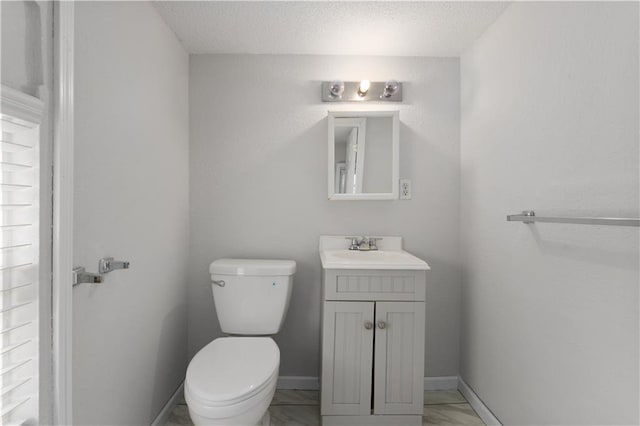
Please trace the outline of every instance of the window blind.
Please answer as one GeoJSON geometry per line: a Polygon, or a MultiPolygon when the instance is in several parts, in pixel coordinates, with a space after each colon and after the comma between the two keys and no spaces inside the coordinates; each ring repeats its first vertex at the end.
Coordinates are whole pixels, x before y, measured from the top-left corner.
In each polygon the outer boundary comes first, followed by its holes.
{"type": "Polygon", "coordinates": [[[38,417],[38,360],[39,350],[38,333],[39,329],[38,306],[39,272],[39,160],[40,121],[37,107],[42,105],[39,100],[3,87],[0,115],[1,138],[0,143],[0,296],[0,424],[6,425],[21,424],[36,424],[38,417]]]}

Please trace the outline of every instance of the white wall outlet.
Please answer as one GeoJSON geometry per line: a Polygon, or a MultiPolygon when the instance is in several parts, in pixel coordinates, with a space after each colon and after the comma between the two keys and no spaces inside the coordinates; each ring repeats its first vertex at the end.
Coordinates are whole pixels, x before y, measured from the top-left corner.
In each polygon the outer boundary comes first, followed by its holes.
{"type": "Polygon", "coordinates": [[[411,180],[409,179],[400,179],[400,199],[403,200],[410,200],[412,197],[411,180]]]}

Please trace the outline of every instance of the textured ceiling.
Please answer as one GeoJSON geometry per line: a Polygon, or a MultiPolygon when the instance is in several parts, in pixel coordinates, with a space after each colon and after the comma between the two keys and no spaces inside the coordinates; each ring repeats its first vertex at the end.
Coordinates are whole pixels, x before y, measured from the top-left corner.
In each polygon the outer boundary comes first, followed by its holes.
{"type": "Polygon", "coordinates": [[[286,2],[210,1],[166,1],[153,3],[168,25],[173,29],[188,51],[192,53],[244,54],[320,54],[343,55],[429,56],[459,56],[508,6],[507,2],[391,2],[383,1],[361,2],[293,1],[286,2]]]}

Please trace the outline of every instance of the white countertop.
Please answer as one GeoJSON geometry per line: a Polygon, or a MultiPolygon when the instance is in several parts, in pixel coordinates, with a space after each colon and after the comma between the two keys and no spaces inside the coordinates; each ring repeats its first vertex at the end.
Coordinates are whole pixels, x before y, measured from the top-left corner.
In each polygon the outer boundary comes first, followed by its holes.
{"type": "Polygon", "coordinates": [[[429,265],[423,260],[401,249],[401,237],[384,237],[378,244],[379,250],[375,251],[366,251],[348,250],[348,240],[343,236],[323,236],[320,240],[320,255],[323,268],[328,269],[361,269],[384,270],[430,270],[429,265]]]}

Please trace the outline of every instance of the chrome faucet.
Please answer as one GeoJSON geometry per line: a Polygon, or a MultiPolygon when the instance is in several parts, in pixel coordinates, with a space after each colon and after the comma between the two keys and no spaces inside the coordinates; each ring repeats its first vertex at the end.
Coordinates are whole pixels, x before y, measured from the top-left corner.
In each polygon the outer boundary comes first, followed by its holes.
{"type": "Polygon", "coordinates": [[[350,236],[345,238],[352,241],[349,247],[349,250],[366,251],[373,251],[378,250],[377,242],[383,238],[377,237],[369,237],[363,236],[359,238],[350,236]]]}
{"type": "Polygon", "coordinates": [[[351,240],[351,243],[349,247],[349,250],[359,250],[359,242],[358,237],[345,237],[346,239],[351,240]]]}

